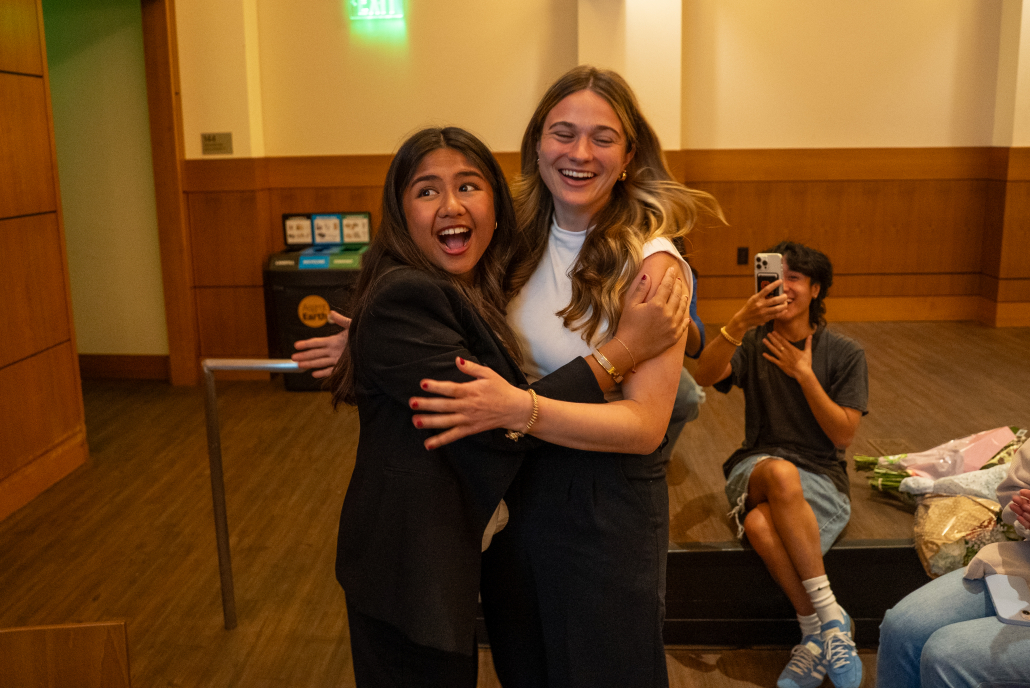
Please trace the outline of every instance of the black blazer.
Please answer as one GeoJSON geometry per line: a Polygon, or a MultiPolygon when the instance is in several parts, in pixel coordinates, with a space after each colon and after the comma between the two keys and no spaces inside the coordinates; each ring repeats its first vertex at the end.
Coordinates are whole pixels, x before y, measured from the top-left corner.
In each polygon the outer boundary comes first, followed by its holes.
{"type": "MultiPolygon", "coordinates": [[[[540,444],[530,436],[513,443],[499,430],[468,437],[434,451],[426,451],[422,442],[434,432],[414,428],[408,398],[422,394],[418,384],[424,378],[467,381],[454,362],[457,355],[490,367],[512,384],[526,386],[525,378],[493,332],[459,291],[446,281],[416,269],[398,266],[374,284],[372,301],[351,327],[350,344],[356,363],[356,388],[360,425],[356,464],[341,513],[336,569],[337,578],[347,593],[348,602],[365,614],[396,626],[414,642],[450,652],[472,653],[480,576],[481,539],[488,521],[520,467],[525,451],[540,444]]],[[[579,358],[533,386],[542,396],[592,403],[603,403],[603,396],[587,363],[579,358]]]]}

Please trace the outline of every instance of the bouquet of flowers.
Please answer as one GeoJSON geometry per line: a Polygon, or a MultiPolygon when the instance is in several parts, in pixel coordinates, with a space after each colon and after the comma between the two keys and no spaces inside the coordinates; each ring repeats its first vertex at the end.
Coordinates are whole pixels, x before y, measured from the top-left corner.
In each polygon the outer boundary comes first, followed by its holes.
{"type": "MultiPolygon", "coordinates": [[[[901,454],[876,457],[864,455],[854,455],[856,470],[872,472],[867,478],[872,489],[895,496],[909,503],[916,503],[916,493],[933,493],[932,481],[978,470],[990,469],[1007,463],[1027,438],[1027,430],[1016,427],[1002,427],[957,440],[953,440],[932,449],[916,454],[901,454]],[[908,478],[921,479],[908,481],[908,485],[903,484],[908,478]],[[932,483],[926,486],[918,483],[932,483]]],[[[946,491],[953,494],[957,490],[952,484],[946,491]]],[[[980,494],[982,489],[970,489],[970,494],[980,494]]]]}
{"type": "Polygon", "coordinates": [[[1000,520],[1001,505],[992,500],[962,496],[927,495],[918,506],[915,517],[914,529],[915,549],[927,573],[932,579],[966,565],[982,547],[992,543],[1010,540],[1020,540],[1013,527],[1000,520]]]}

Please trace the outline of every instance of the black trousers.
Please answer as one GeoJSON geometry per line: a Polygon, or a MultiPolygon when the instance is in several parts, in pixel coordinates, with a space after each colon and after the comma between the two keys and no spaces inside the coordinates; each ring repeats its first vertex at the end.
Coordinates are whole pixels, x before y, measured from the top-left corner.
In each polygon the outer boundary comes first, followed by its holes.
{"type": "Polygon", "coordinates": [[[348,602],[347,607],[356,688],[475,688],[478,676],[478,651],[473,644],[472,654],[453,653],[414,643],[398,629],[392,625],[361,613],[348,602]]]}
{"type": "Polygon", "coordinates": [[[551,446],[527,458],[507,497],[511,519],[483,555],[482,599],[495,667],[504,688],[666,688],[668,683],[662,634],[665,593],[665,570],[668,547],[668,498],[664,463],[660,450],[647,457],[583,452],[551,446]]]}

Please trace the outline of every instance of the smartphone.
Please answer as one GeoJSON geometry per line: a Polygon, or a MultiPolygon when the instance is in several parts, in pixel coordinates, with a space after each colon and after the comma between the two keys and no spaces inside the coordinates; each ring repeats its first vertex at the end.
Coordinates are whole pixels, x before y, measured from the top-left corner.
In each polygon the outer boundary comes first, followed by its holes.
{"type": "Polygon", "coordinates": [[[1030,589],[1025,578],[1009,575],[994,574],[985,576],[985,582],[996,611],[996,615],[1001,622],[1009,624],[1030,626],[1030,589]]]}
{"type": "MultiPolygon", "coordinates": [[[[755,276],[756,292],[760,291],[775,280],[783,280],[782,255],[778,253],[758,253],[755,257],[755,276]]],[[[772,291],[768,297],[774,297],[782,294],[782,286],[772,291]]]]}

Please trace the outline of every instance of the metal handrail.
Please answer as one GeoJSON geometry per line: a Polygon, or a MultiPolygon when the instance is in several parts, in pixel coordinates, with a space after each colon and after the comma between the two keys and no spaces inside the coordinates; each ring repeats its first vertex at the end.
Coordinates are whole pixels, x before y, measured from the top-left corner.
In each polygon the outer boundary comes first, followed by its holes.
{"type": "Polygon", "coordinates": [[[206,388],[205,409],[212,494],[224,621],[226,630],[233,630],[237,625],[235,599],[226,510],[217,398],[214,371],[252,371],[290,373],[301,372],[299,365],[290,359],[204,359],[201,363],[204,375],[206,388]]]}

